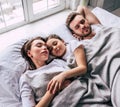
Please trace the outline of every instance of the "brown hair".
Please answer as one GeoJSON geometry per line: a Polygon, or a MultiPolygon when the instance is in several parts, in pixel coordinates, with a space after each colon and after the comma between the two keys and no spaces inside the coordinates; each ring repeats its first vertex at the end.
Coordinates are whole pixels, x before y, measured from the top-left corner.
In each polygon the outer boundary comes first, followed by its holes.
{"type": "Polygon", "coordinates": [[[27,40],[22,47],[21,50],[22,57],[27,60],[30,66],[29,69],[33,69],[31,70],[36,69],[36,67],[32,60],[31,59],[28,55],[27,53],[29,49],[30,51],[32,43],[34,40],[43,40],[45,43],[45,39],[39,36],[37,37],[30,39],[32,40],[27,40]]]}
{"type": "Polygon", "coordinates": [[[64,41],[63,40],[60,36],[59,36],[56,34],[51,34],[46,38],[46,42],[50,39],[54,38],[57,39],[64,41]]]}
{"type": "Polygon", "coordinates": [[[71,32],[73,33],[73,31],[70,27],[70,24],[77,15],[82,15],[84,17],[83,15],[77,12],[73,12],[69,14],[66,20],[66,25],[71,32]]]}

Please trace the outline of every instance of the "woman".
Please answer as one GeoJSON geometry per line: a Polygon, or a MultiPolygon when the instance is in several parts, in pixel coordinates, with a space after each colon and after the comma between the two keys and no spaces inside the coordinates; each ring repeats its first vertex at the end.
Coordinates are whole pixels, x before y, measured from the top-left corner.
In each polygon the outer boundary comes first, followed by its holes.
{"type": "Polygon", "coordinates": [[[49,92],[55,93],[57,89],[56,88],[57,86],[60,90],[62,85],[64,81],[64,80],[69,78],[74,77],[80,76],[86,74],[87,68],[86,58],[83,46],[84,45],[80,44],[82,42],[78,42],[74,40],[72,41],[68,44],[65,43],[63,39],[61,39],[58,35],[54,34],[52,34],[46,39],[46,43],[52,55],[58,58],[61,58],[65,60],[72,69],[69,70],[65,72],[63,72],[56,76],[49,82],[48,87],[47,89],[51,91],[49,92]]]}
{"type": "MultiPolygon", "coordinates": [[[[49,56],[49,52],[47,48],[46,44],[43,38],[39,37],[37,37],[27,41],[23,46],[21,50],[22,55],[28,62],[30,66],[28,70],[21,76],[20,81],[20,89],[22,102],[22,106],[25,107],[48,107],[50,103],[54,96],[55,96],[56,92],[54,93],[50,93],[49,89],[48,91],[46,90],[47,84],[47,83],[53,76],[58,74],[62,71],[65,71],[69,69],[65,63],[57,60],[53,60],[51,63],[47,64],[46,61],[47,61],[49,56]],[[44,79],[45,81],[47,77],[49,80],[45,83],[44,84],[44,79]],[[43,79],[41,82],[41,78],[43,79]],[[48,74],[51,73],[51,75],[48,74]],[[43,78],[44,76],[45,78],[45,79],[43,78]],[[45,85],[46,83],[46,87],[45,85]]],[[[70,81],[66,81],[62,88],[66,87],[68,85],[70,81]]],[[[59,91],[58,88],[57,91],[59,91]]]]}

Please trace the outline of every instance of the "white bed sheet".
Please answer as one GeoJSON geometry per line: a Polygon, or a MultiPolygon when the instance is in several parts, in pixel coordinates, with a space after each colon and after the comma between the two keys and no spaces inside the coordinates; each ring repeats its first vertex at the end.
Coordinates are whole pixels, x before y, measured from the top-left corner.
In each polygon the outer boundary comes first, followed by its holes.
{"type": "Polygon", "coordinates": [[[99,7],[97,7],[92,10],[92,11],[97,17],[103,25],[113,27],[119,27],[120,29],[120,17],[113,14],[99,7]]]}
{"type": "MultiPolygon", "coordinates": [[[[92,11],[97,17],[100,21],[102,25],[112,27],[116,27],[120,28],[120,17],[117,16],[99,7],[97,7],[92,10],[92,11]]],[[[57,28],[50,32],[51,33],[55,33],[59,35],[61,37],[66,41],[68,41],[76,38],[72,37],[70,32],[64,23],[64,25],[63,25],[61,25],[57,27],[57,28]]]]}
{"type": "MultiPolygon", "coordinates": [[[[25,40],[20,40],[20,41],[15,43],[8,47],[1,53],[0,54],[0,91],[0,107],[21,107],[21,103],[19,90],[19,86],[18,81],[19,83],[19,78],[21,75],[26,69],[27,64],[26,64],[25,60],[21,57],[20,50],[23,44],[27,39],[23,39],[25,40]]],[[[120,27],[120,17],[118,17],[108,12],[107,11],[97,7],[91,11],[100,19],[100,20],[103,25],[115,27],[120,27]]],[[[62,25],[58,27],[53,31],[50,33],[56,33],[66,40],[67,41],[74,39],[71,35],[71,34],[65,25],[62,25]]]]}

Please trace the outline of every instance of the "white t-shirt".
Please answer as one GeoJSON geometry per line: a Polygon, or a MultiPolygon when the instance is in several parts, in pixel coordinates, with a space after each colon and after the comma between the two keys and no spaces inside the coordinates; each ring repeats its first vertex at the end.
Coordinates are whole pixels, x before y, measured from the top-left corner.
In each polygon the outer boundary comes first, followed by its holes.
{"type": "Polygon", "coordinates": [[[72,68],[76,66],[76,61],[75,60],[74,53],[75,49],[81,45],[82,45],[82,41],[74,40],[69,41],[71,42],[66,43],[66,52],[64,56],[63,55],[63,59],[67,62],[68,66],[72,68]]]}
{"type": "Polygon", "coordinates": [[[51,79],[52,77],[53,79],[53,76],[57,75],[57,74],[67,70],[70,69],[67,65],[65,61],[58,59],[54,59],[52,62],[47,65],[46,65],[34,70],[28,70],[21,76],[20,81],[20,90],[22,101],[22,107],[34,107],[36,105],[35,101],[37,101],[38,102],[42,97],[45,93],[46,92],[46,88],[48,83],[51,79]]]}
{"type": "MultiPolygon", "coordinates": [[[[74,40],[72,40],[66,44],[66,52],[64,56],[63,55],[63,59],[67,62],[68,66],[72,68],[76,66],[76,61],[75,60],[74,53],[75,49],[81,45],[86,46],[84,45],[88,45],[88,41],[89,43],[91,39],[88,39],[79,41],[76,39],[74,40]]],[[[101,29],[101,28],[104,26],[100,24],[96,24],[91,26],[93,31],[96,33],[98,33],[101,29]]]]}
{"type": "Polygon", "coordinates": [[[91,25],[92,29],[95,33],[98,33],[101,29],[103,26],[104,25],[98,24],[93,24],[95,25],[91,25]]]}

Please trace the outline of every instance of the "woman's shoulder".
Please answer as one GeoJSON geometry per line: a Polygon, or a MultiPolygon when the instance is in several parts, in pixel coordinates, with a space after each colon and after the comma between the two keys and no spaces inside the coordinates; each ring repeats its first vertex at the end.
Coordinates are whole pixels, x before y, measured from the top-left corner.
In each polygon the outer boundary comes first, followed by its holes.
{"type": "Polygon", "coordinates": [[[54,58],[50,64],[56,65],[59,66],[59,64],[62,65],[66,63],[63,59],[57,58],[55,58],[55,60],[54,58]]]}
{"type": "Polygon", "coordinates": [[[55,59],[51,62],[54,66],[56,66],[57,67],[65,70],[66,68],[66,70],[69,69],[69,68],[65,60],[61,59],[57,59],[59,58],[55,59]]]}

